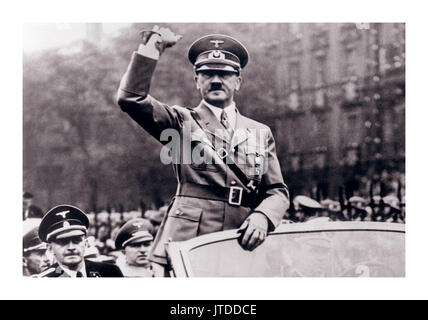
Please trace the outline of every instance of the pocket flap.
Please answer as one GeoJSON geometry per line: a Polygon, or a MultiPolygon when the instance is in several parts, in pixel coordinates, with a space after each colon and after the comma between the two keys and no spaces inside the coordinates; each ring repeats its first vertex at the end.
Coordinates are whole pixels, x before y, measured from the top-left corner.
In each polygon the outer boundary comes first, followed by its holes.
{"type": "Polygon", "coordinates": [[[254,154],[262,156],[265,156],[266,151],[264,147],[257,145],[247,145],[246,152],[246,154],[254,154]]]}
{"type": "Polygon", "coordinates": [[[187,205],[179,205],[171,210],[168,214],[169,217],[172,217],[185,219],[193,221],[199,221],[202,213],[202,209],[187,205]]]}

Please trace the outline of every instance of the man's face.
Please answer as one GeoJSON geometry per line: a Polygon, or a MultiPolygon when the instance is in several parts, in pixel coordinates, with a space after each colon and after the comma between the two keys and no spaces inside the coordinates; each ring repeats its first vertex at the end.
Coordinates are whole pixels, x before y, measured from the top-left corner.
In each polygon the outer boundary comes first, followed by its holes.
{"type": "Polygon", "coordinates": [[[23,205],[24,209],[27,209],[32,203],[32,198],[24,198],[23,201],[23,205]]]}
{"type": "Polygon", "coordinates": [[[83,260],[85,248],[85,237],[82,235],[78,236],[75,236],[62,239],[54,239],[50,244],[49,242],[49,247],[57,261],[61,264],[66,266],[72,269],[80,264],[83,260]]]}
{"type": "Polygon", "coordinates": [[[103,225],[98,229],[98,234],[97,238],[102,241],[104,241],[108,239],[109,237],[109,230],[107,226],[103,225]]]}
{"type": "Polygon", "coordinates": [[[147,241],[142,241],[138,242],[130,243],[125,246],[124,253],[126,257],[126,260],[127,264],[137,266],[148,267],[149,263],[148,257],[152,242],[151,240],[147,241]]]}
{"type": "Polygon", "coordinates": [[[227,106],[233,101],[234,93],[235,91],[239,90],[241,82],[241,77],[236,73],[228,71],[216,70],[207,70],[203,71],[200,71],[196,74],[195,79],[197,88],[200,92],[203,99],[209,103],[216,106],[223,107],[227,106]]]}
{"type": "Polygon", "coordinates": [[[41,250],[37,250],[31,251],[28,255],[24,256],[24,263],[28,271],[31,275],[36,274],[38,274],[49,268],[50,264],[50,260],[48,256],[46,255],[46,251],[47,250],[43,249],[41,250]]]}

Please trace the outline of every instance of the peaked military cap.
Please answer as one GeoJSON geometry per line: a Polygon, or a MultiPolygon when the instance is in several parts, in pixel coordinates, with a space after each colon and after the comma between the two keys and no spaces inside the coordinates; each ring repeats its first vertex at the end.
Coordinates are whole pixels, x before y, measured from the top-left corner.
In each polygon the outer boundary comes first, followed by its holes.
{"type": "Polygon", "coordinates": [[[69,205],[59,205],[48,211],[40,223],[39,232],[39,236],[42,241],[48,242],[54,238],[58,239],[81,235],[85,235],[88,227],[89,227],[89,220],[85,213],[79,208],[69,205]]]}
{"type": "Polygon", "coordinates": [[[24,192],[23,194],[23,198],[26,199],[32,199],[33,197],[33,195],[32,194],[28,192],[24,192]]]}
{"type": "Polygon", "coordinates": [[[149,220],[141,218],[137,218],[130,220],[122,226],[118,233],[116,237],[115,242],[116,249],[123,249],[127,244],[136,242],[149,241],[153,240],[153,237],[151,233],[153,231],[153,227],[149,220]]]}
{"type": "Polygon", "coordinates": [[[351,206],[357,209],[363,209],[367,204],[367,200],[359,196],[351,196],[353,197],[349,198],[349,203],[350,201],[351,206]]]}
{"type": "Polygon", "coordinates": [[[296,208],[300,207],[304,207],[312,209],[322,209],[323,207],[319,202],[306,196],[302,195],[299,195],[294,198],[294,204],[296,208]]]}
{"type": "Polygon", "coordinates": [[[190,61],[194,66],[195,72],[206,70],[219,70],[235,72],[239,73],[242,68],[244,68],[248,61],[249,57],[248,51],[243,44],[236,39],[227,35],[217,34],[211,34],[198,39],[189,47],[188,57],[190,61]]]}
{"type": "Polygon", "coordinates": [[[47,247],[46,243],[42,242],[39,237],[38,233],[39,227],[34,227],[26,233],[23,237],[23,249],[24,253],[25,253],[38,250],[43,250],[47,249],[47,247]]]}
{"type": "Polygon", "coordinates": [[[390,195],[383,197],[383,199],[384,203],[392,208],[397,210],[401,210],[400,205],[400,200],[396,197],[392,195],[390,195]]]}

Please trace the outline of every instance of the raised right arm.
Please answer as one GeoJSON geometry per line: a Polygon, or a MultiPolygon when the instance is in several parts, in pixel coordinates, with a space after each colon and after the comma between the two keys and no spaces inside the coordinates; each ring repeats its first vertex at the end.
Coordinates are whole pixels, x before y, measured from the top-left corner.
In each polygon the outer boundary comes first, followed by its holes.
{"type": "Polygon", "coordinates": [[[172,128],[179,129],[183,120],[181,115],[177,108],[171,107],[158,101],[149,95],[151,79],[155,69],[157,61],[161,52],[158,51],[159,43],[165,42],[178,41],[180,37],[175,35],[167,28],[155,28],[153,29],[160,33],[151,37],[147,43],[140,45],[138,52],[134,52],[126,72],[122,78],[117,96],[117,101],[122,110],[130,115],[130,117],[140,125],[150,134],[159,140],[161,133],[164,129],[172,128]]]}

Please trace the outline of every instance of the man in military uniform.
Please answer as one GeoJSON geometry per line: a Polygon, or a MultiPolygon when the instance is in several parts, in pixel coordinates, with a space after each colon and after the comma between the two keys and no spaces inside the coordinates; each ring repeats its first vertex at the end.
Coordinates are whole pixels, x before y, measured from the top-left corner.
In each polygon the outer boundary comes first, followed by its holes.
{"type": "Polygon", "coordinates": [[[25,220],[31,218],[42,218],[43,216],[43,211],[37,206],[33,204],[33,200],[34,196],[30,193],[28,192],[24,192],[23,195],[23,220],[25,220]]]}
{"type": "Polygon", "coordinates": [[[76,207],[69,205],[59,205],[48,211],[40,223],[39,232],[39,236],[41,240],[47,243],[48,248],[55,258],[56,262],[51,268],[39,274],[39,277],[124,277],[118,267],[112,264],[94,262],[89,260],[84,259],[87,231],[89,224],[89,220],[83,211],[76,207]]]}
{"type": "Polygon", "coordinates": [[[41,241],[38,235],[38,227],[34,227],[25,234],[23,238],[23,268],[24,276],[30,276],[34,275],[39,274],[50,267],[50,259],[46,253],[47,249],[47,245],[41,241]]]}
{"type": "Polygon", "coordinates": [[[296,215],[297,222],[304,222],[312,220],[318,218],[325,218],[324,221],[329,219],[322,213],[324,210],[323,206],[317,201],[313,199],[303,195],[298,195],[293,199],[294,207],[296,211],[295,215],[296,215]]]}
{"type": "Polygon", "coordinates": [[[116,249],[120,249],[124,255],[124,261],[121,259],[116,262],[120,268],[125,277],[152,277],[154,276],[150,262],[148,259],[149,253],[153,240],[152,231],[153,233],[153,227],[149,220],[139,218],[135,218],[124,224],[119,231],[115,239],[115,243],[116,249]]]}
{"type": "Polygon", "coordinates": [[[173,45],[181,38],[167,28],[159,28],[155,26],[151,32],[143,32],[143,40],[138,49],[133,55],[118,92],[118,103],[124,111],[150,134],[173,151],[174,159],[173,164],[178,184],[176,195],[161,225],[154,242],[150,260],[163,265],[167,265],[165,245],[169,241],[181,241],[205,234],[230,229],[239,228],[242,233],[239,242],[244,249],[253,250],[264,241],[268,232],[273,230],[279,224],[289,205],[288,189],[283,180],[276,152],[274,139],[270,128],[241,114],[234,102],[234,93],[240,89],[242,79],[241,72],[248,62],[248,53],[245,47],[237,40],[229,36],[216,34],[203,37],[197,40],[189,47],[188,58],[194,67],[196,87],[203,99],[195,109],[164,104],[149,95],[150,82],[158,59],[164,49],[173,45]],[[179,133],[184,143],[166,144],[165,129],[179,133]],[[185,148],[186,143],[190,144],[191,152],[185,148]]]}

